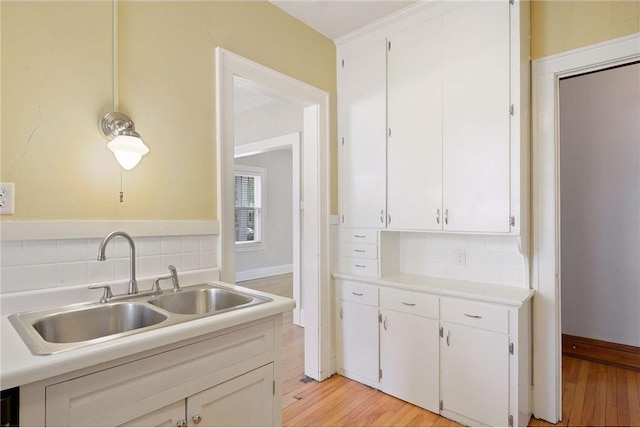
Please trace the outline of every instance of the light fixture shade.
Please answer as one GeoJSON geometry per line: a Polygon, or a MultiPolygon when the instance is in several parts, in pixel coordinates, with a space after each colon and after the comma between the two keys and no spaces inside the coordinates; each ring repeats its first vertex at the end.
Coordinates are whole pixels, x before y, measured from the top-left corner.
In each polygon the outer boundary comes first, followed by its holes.
{"type": "Polygon", "coordinates": [[[149,148],[144,144],[141,138],[127,135],[119,135],[106,145],[114,154],[119,164],[126,170],[130,170],[138,164],[143,156],[149,152],[149,148]]]}

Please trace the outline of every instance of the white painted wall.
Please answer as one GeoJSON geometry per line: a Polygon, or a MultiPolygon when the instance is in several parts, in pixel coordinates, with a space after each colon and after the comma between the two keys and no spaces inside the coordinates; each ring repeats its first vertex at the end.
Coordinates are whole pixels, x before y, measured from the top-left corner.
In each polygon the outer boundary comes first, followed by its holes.
{"type": "Polygon", "coordinates": [[[241,145],[270,138],[302,131],[303,127],[303,110],[301,105],[297,105],[276,101],[265,105],[235,114],[235,122],[234,129],[235,145],[241,145]]]}
{"type": "Polygon", "coordinates": [[[640,64],[629,66],[562,80],[560,84],[560,148],[562,333],[630,345],[640,346],[640,64]]]}
{"type": "Polygon", "coordinates": [[[292,150],[278,150],[261,154],[245,157],[235,160],[238,164],[262,167],[266,169],[266,195],[263,195],[264,210],[266,215],[266,226],[264,230],[266,245],[254,250],[245,250],[236,252],[237,281],[289,272],[292,272],[293,254],[292,199],[292,150]]]}

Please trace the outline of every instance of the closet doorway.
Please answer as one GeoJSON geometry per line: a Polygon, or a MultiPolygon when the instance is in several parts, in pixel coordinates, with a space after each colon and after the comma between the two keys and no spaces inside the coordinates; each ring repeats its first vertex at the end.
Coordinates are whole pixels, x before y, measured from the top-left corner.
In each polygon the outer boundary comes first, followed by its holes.
{"type": "Polygon", "coordinates": [[[559,85],[561,264],[561,320],[563,339],[563,352],[595,360],[599,359],[623,365],[626,353],[632,366],[640,356],[633,353],[633,348],[640,349],[640,63],[636,63],[561,79],[559,85]]]}

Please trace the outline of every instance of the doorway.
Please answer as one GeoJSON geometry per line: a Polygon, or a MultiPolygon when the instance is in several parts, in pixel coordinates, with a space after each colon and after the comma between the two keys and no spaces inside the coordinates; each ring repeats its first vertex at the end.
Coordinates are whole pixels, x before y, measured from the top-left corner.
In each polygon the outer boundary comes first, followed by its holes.
{"type": "Polygon", "coordinates": [[[536,291],[533,307],[533,413],[535,417],[555,423],[562,419],[562,353],[561,330],[560,209],[558,98],[559,80],[563,78],[623,65],[640,60],[640,35],[635,34],[533,61],[532,86],[532,227],[532,255],[531,284],[536,291]]]}
{"type": "Polygon", "coordinates": [[[304,306],[304,375],[320,381],[330,376],[330,348],[329,253],[328,249],[329,231],[329,150],[328,93],[220,48],[216,48],[217,165],[218,215],[220,230],[218,257],[221,281],[232,283],[236,282],[235,195],[234,80],[240,77],[288,98],[297,100],[303,107],[303,130],[300,145],[303,154],[301,166],[301,193],[303,197],[301,204],[301,267],[300,281],[303,285],[300,298],[304,306]]]}

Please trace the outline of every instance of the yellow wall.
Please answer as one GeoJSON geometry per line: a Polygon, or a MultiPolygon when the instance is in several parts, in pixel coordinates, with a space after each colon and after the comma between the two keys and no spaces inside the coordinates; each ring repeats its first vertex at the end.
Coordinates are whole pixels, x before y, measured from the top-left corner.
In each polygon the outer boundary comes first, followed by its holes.
{"type": "Polygon", "coordinates": [[[538,58],[582,47],[639,32],[640,28],[640,1],[636,0],[616,1],[545,1],[535,0],[531,4],[532,38],[531,42],[532,58],[538,58]]]}
{"type": "Polygon", "coordinates": [[[1,220],[165,219],[170,220],[216,219],[215,98],[215,47],[219,46],[329,92],[331,97],[332,198],[331,211],[337,213],[335,47],[333,42],[266,1],[130,2],[119,2],[119,110],[130,115],[151,151],[133,171],[123,172],[125,203],[119,203],[120,169],[97,129],[98,119],[112,107],[112,2],[5,2],[1,4],[2,82],[1,179],[16,183],[16,215],[1,220]]]}

